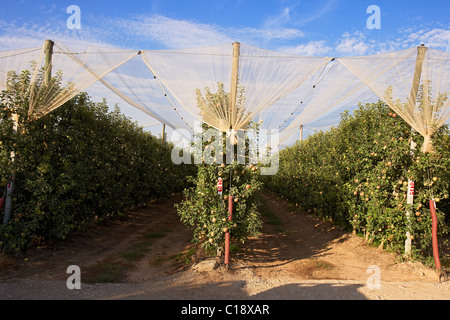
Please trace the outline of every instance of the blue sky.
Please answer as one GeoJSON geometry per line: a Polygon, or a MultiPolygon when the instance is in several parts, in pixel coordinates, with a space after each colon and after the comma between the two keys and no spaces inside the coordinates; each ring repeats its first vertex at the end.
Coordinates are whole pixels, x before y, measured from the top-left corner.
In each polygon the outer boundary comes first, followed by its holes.
{"type": "Polygon", "coordinates": [[[0,8],[0,50],[14,49],[41,45],[45,39],[88,42],[130,49],[146,49],[185,48],[220,44],[237,41],[262,48],[305,55],[322,56],[347,56],[373,54],[418,46],[423,43],[430,47],[449,52],[450,48],[450,2],[446,0],[411,1],[397,0],[315,0],[311,1],[301,0],[252,1],[244,0],[199,0],[195,1],[155,0],[142,1],[60,0],[47,1],[31,0],[8,0],[0,8]],[[71,15],[66,12],[69,5],[77,5],[81,11],[81,29],[68,29],[67,20],[71,15]],[[367,29],[367,19],[372,15],[366,12],[369,5],[377,5],[381,10],[380,29],[367,29]]]}

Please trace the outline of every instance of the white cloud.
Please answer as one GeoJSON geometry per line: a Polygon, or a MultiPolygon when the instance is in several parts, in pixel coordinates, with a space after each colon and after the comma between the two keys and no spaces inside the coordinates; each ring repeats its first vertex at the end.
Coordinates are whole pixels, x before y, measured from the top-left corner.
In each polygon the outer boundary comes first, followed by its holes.
{"type": "Polygon", "coordinates": [[[291,9],[285,7],[281,12],[266,19],[260,27],[224,27],[213,24],[209,24],[187,19],[176,19],[162,15],[143,15],[127,18],[96,17],[94,21],[88,21],[87,18],[82,19],[82,30],[68,30],[65,19],[51,19],[42,24],[40,22],[28,23],[8,22],[0,19],[0,50],[4,50],[41,45],[45,39],[89,42],[103,45],[107,44],[118,47],[138,49],[187,48],[216,45],[238,41],[258,46],[266,44],[270,41],[280,41],[284,42],[304,37],[303,31],[292,26],[291,9]]]}
{"type": "Polygon", "coordinates": [[[135,37],[157,42],[168,48],[187,48],[199,46],[208,46],[238,41],[249,43],[260,43],[264,41],[277,40],[288,40],[298,38],[304,36],[300,30],[281,26],[278,18],[260,28],[247,27],[245,28],[223,28],[215,25],[199,23],[194,21],[186,20],[178,20],[159,15],[155,15],[150,17],[141,17],[136,20],[130,20],[124,19],[113,22],[118,24],[119,28],[124,31],[135,37]]]}
{"type": "Polygon", "coordinates": [[[395,39],[387,39],[372,46],[374,53],[383,53],[401,50],[419,46],[424,43],[427,47],[447,52],[450,52],[450,30],[442,28],[426,29],[415,29],[411,27],[399,30],[399,33],[395,39]]]}
{"type": "Polygon", "coordinates": [[[167,48],[187,48],[199,46],[207,46],[231,42],[233,40],[215,25],[204,24],[186,20],[178,20],[159,15],[155,15],[150,17],[142,17],[132,20],[126,19],[110,20],[109,24],[115,27],[117,33],[124,33],[128,36],[141,42],[155,42],[167,48]]]}
{"type": "Polygon", "coordinates": [[[352,34],[347,32],[343,34],[341,38],[338,41],[336,45],[336,51],[342,54],[347,55],[363,55],[367,53],[371,48],[371,44],[366,42],[366,36],[362,32],[358,31],[352,34]]]}
{"type": "Polygon", "coordinates": [[[89,43],[93,45],[111,46],[108,42],[102,41],[103,37],[99,37],[100,30],[83,26],[81,30],[69,30],[66,25],[65,21],[49,21],[44,24],[28,24],[18,25],[0,20],[0,51],[34,47],[43,45],[44,40],[48,39],[55,40],[80,43],[89,43]]]}
{"type": "MultiPolygon", "coordinates": [[[[68,30],[64,19],[42,23],[24,23],[20,25],[15,22],[6,22],[0,19],[0,50],[15,49],[42,45],[44,40],[49,39],[76,42],[88,42],[94,44],[136,49],[188,48],[229,43],[236,41],[262,47],[267,47],[277,42],[278,50],[289,53],[314,56],[334,55],[345,56],[372,54],[394,51],[417,46],[423,43],[429,47],[450,52],[450,31],[448,27],[443,25],[434,28],[416,27],[406,27],[398,30],[398,34],[384,36],[375,41],[370,33],[360,31],[343,33],[336,41],[317,39],[310,39],[300,44],[290,44],[294,41],[298,43],[300,38],[305,38],[305,34],[298,27],[293,9],[286,6],[283,10],[266,19],[260,27],[224,27],[213,24],[201,23],[197,21],[184,19],[176,19],[161,15],[145,15],[129,18],[114,19],[106,17],[96,17],[96,21],[89,23],[83,22],[81,30],[68,30]]],[[[322,16],[335,5],[335,0],[328,0],[326,7],[318,11],[314,18],[322,16]]]]}
{"type": "Polygon", "coordinates": [[[419,46],[424,43],[425,46],[447,52],[450,52],[450,30],[444,28],[422,29],[417,29],[411,27],[400,30],[396,38],[390,38],[388,37],[382,40],[373,40],[368,39],[370,35],[366,35],[359,31],[353,33],[345,32],[335,44],[335,49],[338,54],[348,56],[354,56],[370,54],[376,54],[396,51],[419,46]]]}
{"type": "Polygon", "coordinates": [[[310,56],[323,56],[330,52],[332,48],[328,46],[327,46],[325,41],[321,40],[322,41],[312,41],[305,44],[303,44],[296,46],[287,46],[279,48],[278,50],[286,53],[310,56]]]}
{"type": "Polygon", "coordinates": [[[428,47],[443,50],[449,53],[450,45],[450,30],[447,30],[439,28],[428,30],[421,30],[414,32],[410,33],[404,40],[405,43],[409,45],[415,45],[420,46],[418,45],[424,44],[428,47]]]}
{"type": "Polygon", "coordinates": [[[338,0],[329,0],[325,3],[320,3],[319,7],[317,11],[313,13],[308,13],[308,15],[303,17],[299,20],[298,24],[303,25],[305,25],[311,22],[321,18],[330,11],[334,9],[336,6],[338,2],[338,0]]]}
{"type": "Polygon", "coordinates": [[[285,7],[280,13],[269,17],[263,22],[261,27],[257,28],[252,27],[240,28],[228,28],[223,31],[236,39],[240,39],[244,42],[257,45],[272,40],[292,40],[304,37],[304,33],[300,29],[287,26],[292,25],[291,8],[285,7]]]}
{"type": "Polygon", "coordinates": [[[276,29],[264,28],[260,29],[256,28],[249,28],[239,29],[231,29],[225,30],[230,36],[247,43],[253,44],[257,44],[268,41],[275,40],[291,40],[300,38],[304,36],[303,32],[297,29],[291,28],[280,28],[276,29]]]}
{"type": "Polygon", "coordinates": [[[278,29],[283,25],[287,23],[290,19],[290,10],[287,6],[286,8],[284,8],[280,14],[272,16],[266,19],[264,23],[263,24],[266,29],[278,29]]]}

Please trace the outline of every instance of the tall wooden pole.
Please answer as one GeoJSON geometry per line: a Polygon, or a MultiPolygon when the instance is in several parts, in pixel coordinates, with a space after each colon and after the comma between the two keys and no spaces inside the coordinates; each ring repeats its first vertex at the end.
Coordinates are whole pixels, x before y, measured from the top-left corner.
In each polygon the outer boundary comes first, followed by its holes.
{"type": "MultiPolygon", "coordinates": [[[[418,47],[418,51],[416,59],[415,71],[414,73],[411,91],[409,101],[414,110],[416,104],[417,96],[421,78],[422,72],[423,63],[427,49],[423,44],[422,46],[418,47]]],[[[414,182],[412,179],[408,178],[407,208],[406,211],[407,220],[410,228],[410,216],[412,213],[410,208],[413,204],[414,194],[414,182]]],[[[411,249],[412,243],[410,231],[409,229],[406,233],[405,248],[405,256],[410,257],[411,253],[411,249]]],[[[412,157],[416,147],[416,143],[412,139],[411,135],[411,140],[410,151],[412,157]]]]}
{"type": "Polygon", "coordinates": [[[303,125],[301,125],[300,128],[300,141],[303,141],[303,125]]]}
{"type": "Polygon", "coordinates": [[[418,47],[418,51],[416,59],[415,69],[412,86],[410,96],[410,102],[414,107],[416,104],[417,96],[420,82],[422,73],[423,64],[425,56],[427,49],[428,48],[423,45],[422,45],[418,47]]]}
{"type": "Polygon", "coordinates": [[[43,84],[44,86],[48,86],[51,82],[52,68],[52,59],[54,42],[51,40],[45,40],[44,45],[45,60],[44,63],[44,77],[43,84]]]}
{"type": "Polygon", "coordinates": [[[166,127],[165,123],[163,123],[162,132],[162,138],[161,139],[163,143],[165,140],[165,125],[166,127]]]}
{"type": "Polygon", "coordinates": [[[438,272],[438,282],[440,282],[441,278],[441,264],[439,256],[438,239],[437,235],[438,223],[438,219],[437,219],[435,203],[434,199],[430,199],[429,202],[430,211],[432,219],[432,241],[433,253],[435,264],[436,271],[438,272]]]}
{"type": "MultiPolygon", "coordinates": [[[[48,93],[51,88],[49,87],[51,83],[52,69],[52,59],[54,42],[51,40],[45,40],[43,47],[45,56],[44,59],[44,75],[40,90],[43,90],[44,93],[48,93]]],[[[36,94],[40,94],[36,90],[36,84],[34,79],[30,86],[31,88],[30,92],[31,92],[30,100],[34,99],[36,94]]],[[[28,115],[30,118],[33,117],[34,109],[35,106],[33,102],[29,107],[28,111],[28,115]]]]}
{"type": "MultiPolygon", "coordinates": [[[[52,59],[53,50],[54,42],[50,40],[45,40],[44,45],[45,60],[44,61],[44,73],[43,86],[46,87],[51,83],[52,59]]],[[[8,223],[10,219],[12,210],[12,198],[15,181],[15,175],[12,173],[10,181],[7,186],[7,190],[5,202],[5,208],[4,212],[3,223],[8,223]]],[[[17,134],[19,117],[17,113],[12,114],[13,126],[13,134],[17,134]]],[[[10,156],[12,165],[14,165],[15,159],[15,152],[11,150],[11,154],[10,156]]]]}
{"type": "MultiPolygon", "coordinates": [[[[229,124],[230,130],[235,128],[236,120],[237,122],[236,116],[237,98],[239,65],[240,46],[240,42],[234,42],[233,45],[232,70],[231,81],[230,100],[230,113],[229,124]]],[[[224,261],[227,271],[229,267],[230,245],[230,233],[226,231],[225,236],[225,257],[224,261]]],[[[228,203],[229,221],[233,220],[232,219],[233,205],[233,197],[230,193],[228,196],[228,203]]],[[[232,135],[230,133],[230,145],[233,149],[233,160],[234,158],[234,144],[231,140],[232,135]]],[[[232,181],[231,172],[230,174],[230,182],[232,181]]]]}
{"type": "MultiPolygon", "coordinates": [[[[415,107],[420,82],[422,73],[423,65],[427,48],[422,44],[418,49],[415,70],[410,98],[410,103],[415,107]]],[[[438,274],[438,281],[440,281],[441,271],[441,265],[439,256],[438,241],[437,231],[438,227],[438,222],[437,217],[435,211],[435,203],[430,195],[429,203],[432,220],[432,240],[433,254],[435,262],[435,267],[438,274]]],[[[409,231],[407,233],[407,239],[405,242],[405,254],[406,252],[406,247],[409,246],[409,250],[408,255],[410,255],[411,249],[411,241],[409,231]]],[[[409,190],[408,195],[407,202],[408,206],[413,204],[413,200],[409,190]]],[[[416,145],[411,138],[411,155],[412,155],[416,145]]],[[[410,210],[407,205],[407,210],[408,222],[409,224],[409,217],[411,214],[410,210]]],[[[414,182],[409,179],[408,184],[414,186],[414,182]]],[[[423,99],[424,100],[429,98],[426,95],[423,99]]],[[[424,87],[429,84],[423,83],[424,87]]]]}
{"type": "MultiPolygon", "coordinates": [[[[225,234],[225,253],[224,262],[228,271],[229,267],[229,259],[230,253],[229,255],[230,249],[230,234],[231,233],[227,232],[225,234]]],[[[230,221],[232,220],[233,206],[233,196],[229,195],[228,198],[228,210],[229,214],[228,219],[230,221]]]]}
{"type": "MultiPolygon", "coordinates": [[[[5,224],[9,222],[11,216],[12,208],[13,203],[12,202],[13,191],[15,182],[15,175],[14,173],[10,175],[10,180],[7,185],[5,203],[3,222],[5,224]]],[[[13,115],[12,113],[13,127],[13,135],[17,134],[19,116],[17,115],[19,114],[14,113],[13,115]]],[[[15,154],[14,150],[10,153],[11,164],[14,165],[15,158],[15,154]]]]}
{"type": "Polygon", "coordinates": [[[230,114],[230,128],[233,129],[237,119],[236,118],[237,95],[238,85],[239,60],[240,50],[240,42],[234,42],[233,45],[232,71],[231,80],[231,88],[230,93],[231,97],[230,114]]]}

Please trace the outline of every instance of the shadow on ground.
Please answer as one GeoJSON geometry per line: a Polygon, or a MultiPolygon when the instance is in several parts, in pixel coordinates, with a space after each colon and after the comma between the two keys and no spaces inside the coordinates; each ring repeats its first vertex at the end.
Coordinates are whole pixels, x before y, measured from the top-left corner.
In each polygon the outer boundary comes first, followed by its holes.
{"type": "Polygon", "coordinates": [[[287,264],[288,263],[294,261],[314,258],[319,255],[325,257],[331,243],[336,244],[346,241],[348,234],[336,226],[297,210],[286,210],[287,204],[283,202],[273,195],[265,193],[261,195],[264,211],[277,218],[275,223],[271,222],[271,218],[263,215],[263,227],[261,236],[247,240],[241,251],[235,256],[246,263],[258,265],[261,268],[287,264]]]}
{"type": "Polygon", "coordinates": [[[60,281],[52,281],[43,286],[41,281],[25,280],[20,280],[21,282],[26,281],[26,285],[17,282],[0,284],[0,300],[9,300],[23,299],[28,300],[40,299],[49,300],[94,300],[98,299],[105,300],[363,300],[367,298],[357,290],[363,286],[359,284],[338,282],[328,282],[306,281],[278,286],[250,296],[245,289],[247,282],[242,280],[193,285],[188,283],[172,286],[163,285],[163,283],[129,284],[110,284],[82,285],[81,289],[68,290],[65,282],[60,281]]]}

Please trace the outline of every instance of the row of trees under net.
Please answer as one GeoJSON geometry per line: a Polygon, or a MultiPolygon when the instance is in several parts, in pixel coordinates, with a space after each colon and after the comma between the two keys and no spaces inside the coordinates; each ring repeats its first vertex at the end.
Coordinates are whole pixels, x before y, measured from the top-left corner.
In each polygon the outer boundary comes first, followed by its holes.
{"type": "MultiPolygon", "coordinates": [[[[172,145],[154,137],[120,113],[119,109],[110,111],[105,101],[96,104],[84,93],[78,95],[56,110],[36,120],[28,119],[29,95],[23,94],[30,85],[30,72],[25,71],[20,74],[11,74],[8,90],[2,92],[0,98],[0,177],[4,186],[13,175],[16,183],[13,200],[14,213],[9,222],[0,226],[0,246],[7,251],[20,252],[28,247],[53,239],[63,239],[73,232],[84,229],[93,222],[124,214],[127,209],[147,203],[151,199],[160,198],[184,190],[184,199],[177,207],[180,220],[193,230],[193,240],[213,249],[223,248],[225,234],[230,233],[237,241],[258,234],[262,224],[256,196],[262,185],[295,203],[299,209],[331,220],[364,236],[367,241],[398,252],[402,252],[406,238],[412,241],[414,254],[418,256],[431,256],[431,218],[428,201],[431,197],[436,201],[440,236],[447,234],[448,226],[450,171],[450,138],[447,126],[442,126],[434,135],[434,152],[425,154],[419,150],[424,138],[411,130],[410,126],[381,102],[362,105],[352,114],[343,112],[340,124],[326,132],[319,132],[279,152],[280,164],[278,174],[260,178],[258,164],[218,161],[212,164],[176,165],[171,161],[172,145]],[[408,180],[414,181],[414,204],[407,204],[408,180]],[[20,115],[16,134],[11,117],[13,113],[20,115]],[[229,204],[226,199],[231,196],[233,200],[233,220],[229,216],[229,204]],[[218,195],[217,184],[219,178],[223,184],[223,193],[218,195]],[[411,151],[411,140],[418,146],[411,151]],[[14,162],[10,156],[14,151],[14,162]]],[[[211,101],[217,110],[217,102],[225,111],[230,94],[224,91],[213,93],[206,90],[204,101],[211,101]]],[[[226,145],[227,135],[223,134],[218,144],[226,145]]],[[[209,147],[212,141],[202,141],[202,149],[209,147]]],[[[248,127],[257,126],[249,121],[248,127]]],[[[211,128],[205,124],[204,130],[211,128]]]]}
{"type": "Polygon", "coordinates": [[[449,196],[450,184],[450,137],[448,127],[443,125],[434,136],[434,152],[425,154],[419,151],[424,137],[411,130],[410,126],[399,117],[382,102],[377,103],[361,105],[354,113],[344,112],[339,125],[326,132],[318,132],[280,152],[280,168],[278,174],[263,180],[266,187],[294,203],[299,209],[332,221],[363,236],[367,242],[403,254],[408,233],[412,243],[412,253],[417,256],[432,257],[432,220],[428,199],[435,199],[438,222],[438,233],[441,239],[448,231],[450,204],[449,196]],[[414,196],[413,204],[408,204],[407,199],[410,186],[408,182],[414,181],[414,196]],[[411,140],[418,145],[412,151],[411,140]]]}
{"type": "Polygon", "coordinates": [[[20,252],[31,246],[41,245],[49,241],[62,239],[71,234],[85,230],[90,224],[122,216],[131,208],[147,204],[150,200],[163,198],[180,191],[186,186],[187,176],[194,174],[196,167],[172,164],[171,157],[172,145],[153,136],[121,113],[119,109],[111,110],[105,101],[94,103],[86,93],[81,93],[44,117],[35,120],[28,117],[29,98],[25,93],[29,85],[31,74],[27,70],[19,74],[12,73],[9,78],[9,88],[0,94],[0,164],[1,194],[4,198],[5,187],[11,176],[15,179],[12,202],[13,210],[9,222],[0,225],[0,248],[9,252],[20,252]],[[18,114],[18,125],[15,134],[11,117],[13,113],[18,114]],[[14,162],[10,156],[14,151],[14,162]]]}

